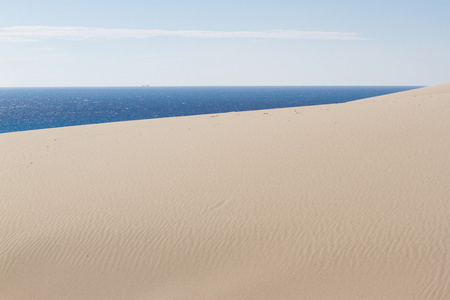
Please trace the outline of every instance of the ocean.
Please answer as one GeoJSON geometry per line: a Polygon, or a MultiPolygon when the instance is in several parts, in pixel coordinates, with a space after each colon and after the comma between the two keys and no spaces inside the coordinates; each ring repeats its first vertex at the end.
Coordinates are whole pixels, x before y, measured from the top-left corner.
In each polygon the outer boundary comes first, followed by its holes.
{"type": "Polygon", "coordinates": [[[59,127],[133,120],[229,112],[339,103],[412,89],[418,87],[408,86],[294,86],[290,87],[102,87],[58,88],[0,88],[0,133],[59,127]]]}

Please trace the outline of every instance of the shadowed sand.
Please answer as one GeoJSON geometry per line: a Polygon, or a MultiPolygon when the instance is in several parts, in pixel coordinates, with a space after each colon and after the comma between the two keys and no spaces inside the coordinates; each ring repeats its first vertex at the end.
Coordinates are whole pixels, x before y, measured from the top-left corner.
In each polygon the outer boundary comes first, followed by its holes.
{"type": "Polygon", "coordinates": [[[0,134],[0,299],[306,299],[310,300],[357,299],[448,299],[450,291],[450,84],[442,85],[341,104],[115,123],[0,134]]]}

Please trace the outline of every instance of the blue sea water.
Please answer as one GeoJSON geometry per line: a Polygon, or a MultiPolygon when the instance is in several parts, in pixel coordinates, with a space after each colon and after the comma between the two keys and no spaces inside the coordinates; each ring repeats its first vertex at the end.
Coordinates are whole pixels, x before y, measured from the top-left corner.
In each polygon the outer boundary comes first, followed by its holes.
{"type": "Polygon", "coordinates": [[[296,86],[294,87],[100,87],[78,88],[0,88],[0,133],[67,126],[144,119],[228,112],[314,105],[335,103],[339,103],[417,88],[409,86],[374,86],[340,87],[318,86],[306,87],[296,86]]]}

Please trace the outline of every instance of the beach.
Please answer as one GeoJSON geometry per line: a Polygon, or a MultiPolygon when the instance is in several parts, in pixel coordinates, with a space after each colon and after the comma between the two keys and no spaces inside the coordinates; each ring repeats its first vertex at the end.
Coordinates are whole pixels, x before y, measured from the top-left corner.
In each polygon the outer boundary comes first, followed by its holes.
{"type": "Polygon", "coordinates": [[[336,104],[98,124],[0,134],[0,299],[359,299],[447,299],[450,292],[450,83],[393,94],[336,104]]]}

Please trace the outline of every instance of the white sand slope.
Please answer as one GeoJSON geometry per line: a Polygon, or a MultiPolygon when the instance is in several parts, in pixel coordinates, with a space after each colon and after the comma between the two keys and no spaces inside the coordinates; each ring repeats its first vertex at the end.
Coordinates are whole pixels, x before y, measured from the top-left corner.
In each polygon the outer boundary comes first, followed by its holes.
{"type": "Polygon", "coordinates": [[[387,299],[450,299],[450,84],[341,104],[126,122],[0,134],[0,299],[325,299],[387,299]]]}

